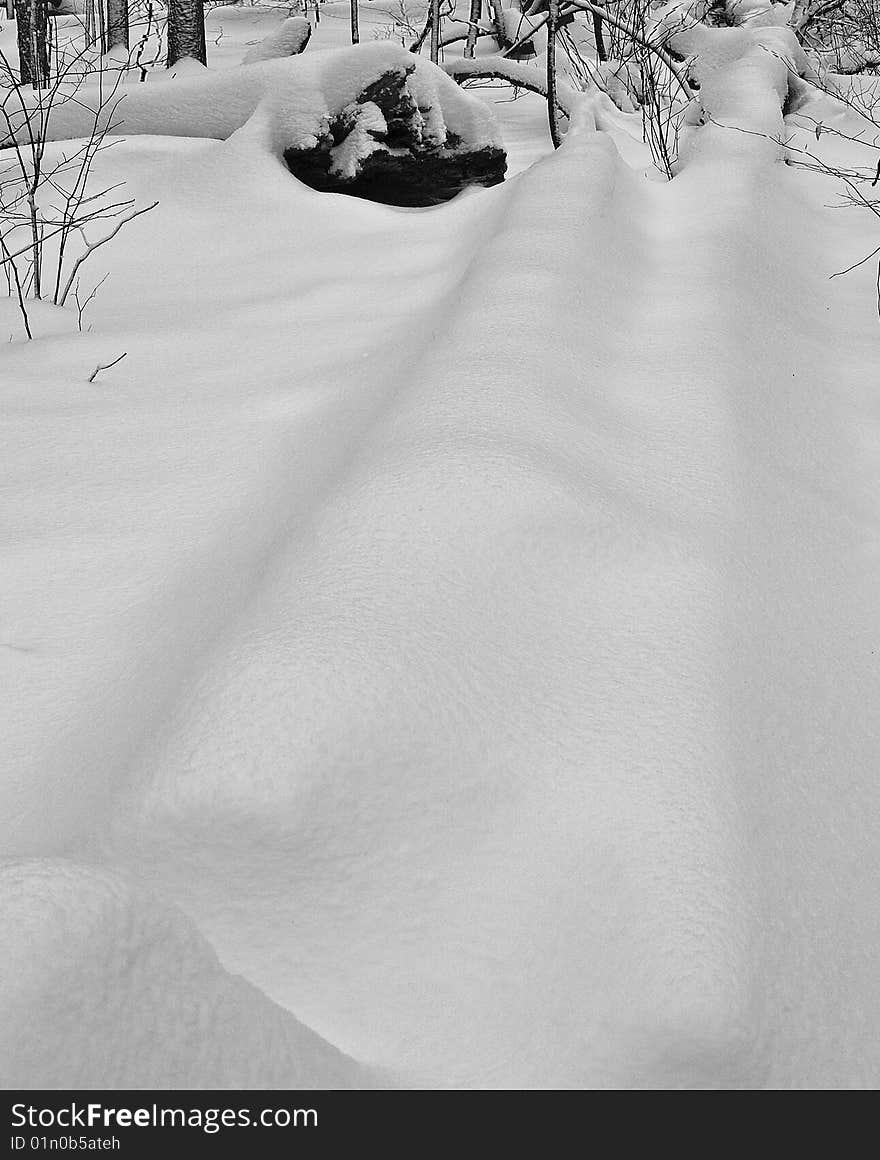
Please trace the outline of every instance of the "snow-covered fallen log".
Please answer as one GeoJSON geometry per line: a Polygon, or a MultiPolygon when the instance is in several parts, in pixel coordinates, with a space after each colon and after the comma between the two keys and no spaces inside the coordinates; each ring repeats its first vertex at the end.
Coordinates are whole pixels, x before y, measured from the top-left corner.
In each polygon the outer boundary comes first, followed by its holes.
{"type": "Polygon", "coordinates": [[[305,50],[312,33],[310,22],[302,17],[292,17],[287,19],[278,27],[249,49],[242,59],[242,64],[249,64],[297,55],[305,50]]]}
{"type": "Polygon", "coordinates": [[[385,203],[408,206],[427,206],[449,199],[468,185],[493,185],[503,180],[506,167],[505,151],[492,142],[464,142],[448,128],[439,102],[423,105],[419,101],[419,82],[411,87],[417,67],[411,58],[386,71],[358,94],[316,137],[316,142],[285,149],[283,157],[294,175],[315,189],[343,191],[385,203]]]}
{"type": "Polygon", "coordinates": [[[688,74],[698,90],[687,110],[680,143],[679,165],[703,158],[724,159],[729,162],[756,156],[777,160],[785,156],[784,116],[802,97],[812,70],[802,49],[790,28],[776,26],[715,28],[698,25],[672,34],[669,45],[688,59],[688,74]]]}
{"type": "MultiPolygon", "coordinates": [[[[143,134],[226,139],[252,119],[269,149],[283,157],[297,176],[320,189],[350,189],[352,193],[363,175],[377,200],[388,200],[377,187],[392,174],[399,205],[424,205],[448,198],[467,184],[491,185],[503,180],[507,160],[490,109],[429,62],[385,42],[336,51],[264,61],[216,73],[207,71],[154,85],[119,87],[109,96],[106,88],[85,84],[58,100],[47,120],[45,137],[50,140],[81,138],[97,130],[122,135],[143,134]]],[[[3,143],[26,142],[34,106],[25,104],[9,114],[13,130],[3,143]]]]}

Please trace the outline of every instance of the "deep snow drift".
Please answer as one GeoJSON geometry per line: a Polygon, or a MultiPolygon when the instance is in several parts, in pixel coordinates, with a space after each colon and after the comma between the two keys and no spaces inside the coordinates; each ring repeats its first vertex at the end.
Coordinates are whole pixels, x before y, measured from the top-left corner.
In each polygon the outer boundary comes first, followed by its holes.
{"type": "MultiPolygon", "coordinates": [[[[293,180],[254,123],[224,141],[134,136],[99,157],[94,181],[125,180],[132,195],[160,208],[131,224],[91,274],[112,273],[88,312],[89,332],[39,311],[37,341],[6,344],[2,369],[4,503],[0,816],[5,850],[0,1028],[10,1083],[109,1086],[876,1086],[880,1079],[880,816],[880,420],[873,270],[828,279],[874,247],[870,216],[832,211],[829,178],[782,164],[781,136],[812,150],[849,148],[814,132],[805,105],[783,125],[781,102],[792,71],[764,48],[779,32],[736,33],[706,76],[674,181],[649,180],[639,121],[592,96],[560,151],[551,155],[538,98],[494,104],[518,177],[433,210],[408,212],[308,190],[293,180]],[[126,360],[89,385],[92,368],[125,352],[126,360]]],[[[4,333],[17,334],[15,309],[3,302],[4,333]]],[[[823,122],[848,116],[816,97],[823,122]]]]}

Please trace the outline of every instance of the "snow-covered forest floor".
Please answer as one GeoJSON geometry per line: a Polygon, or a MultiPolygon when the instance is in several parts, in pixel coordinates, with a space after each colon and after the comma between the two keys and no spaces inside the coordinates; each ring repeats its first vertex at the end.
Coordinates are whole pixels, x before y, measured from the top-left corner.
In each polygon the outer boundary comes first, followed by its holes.
{"type": "MultiPolygon", "coordinates": [[[[430,209],[402,209],[306,188],[284,168],[259,112],[227,140],[125,133],[94,160],[91,184],[158,207],[131,222],[86,265],[88,288],[109,273],[85,313],[37,304],[27,342],[15,298],[0,299],[0,427],[2,431],[0,897],[0,1076],[5,1086],[874,1087],[880,1083],[880,350],[875,262],[831,279],[880,244],[880,219],[841,203],[840,180],[784,162],[776,131],[831,166],[870,165],[871,148],[814,126],[850,127],[856,117],[818,93],[783,123],[770,50],[746,52],[748,31],[729,29],[701,91],[707,117],[687,130],[673,181],[654,169],[640,118],[594,96],[554,153],[544,99],[496,85],[478,90],[508,150],[508,180],[430,209]]],[[[286,11],[220,8],[208,15],[209,68],[229,71],[286,11]]],[[[348,4],[326,3],[304,57],[349,43],[348,4]]],[[[362,40],[388,39],[390,0],[361,5],[362,40]]],[[[14,52],[14,25],[4,25],[0,45],[14,52]]]]}

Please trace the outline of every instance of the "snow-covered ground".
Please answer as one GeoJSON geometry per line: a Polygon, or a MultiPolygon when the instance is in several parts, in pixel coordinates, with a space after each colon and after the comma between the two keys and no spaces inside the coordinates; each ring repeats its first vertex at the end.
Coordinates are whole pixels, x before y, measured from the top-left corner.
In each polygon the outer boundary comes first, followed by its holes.
{"type": "MultiPolygon", "coordinates": [[[[95,188],[122,181],[139,205],[160,202],[90,261],[94,280],[109,272],[78,333],[75,311],[34,310],[35,341],[23,341],[15,302],[1,300],[2,533],[0,882],[0,1079],[5,1086],[874,1087],[880,1083],[880,335],[873,264],[830,280],[880,242],[870,213],[829,208],[840,194],[828,176],[781,164],[776,33],[730,31],[730,64],[714,62],[674,181],[652,174],[640,122],[599,97],[553,154],[540,98],[482,89],[509,150],[510,179],[430,210],[403,210],[309,189],[292,179],[254,120],[227,140],[133,135],[95,161],[95,188]],[[89,384],[94,367],[127,356],[89,384]]],[[[209,65],[231,69],[267,28],[245,9],[210,16],[209,65]]],[[[792,143],[838,162],[862,147],[812,129],[846,118],[823,96],[787,120],[792,143]]],[[[326,4],[307,54],[347,42],[348,5],[326,4]]],[[[362,5],[362,26],[386,34],[379,2],[362,5]]]]}

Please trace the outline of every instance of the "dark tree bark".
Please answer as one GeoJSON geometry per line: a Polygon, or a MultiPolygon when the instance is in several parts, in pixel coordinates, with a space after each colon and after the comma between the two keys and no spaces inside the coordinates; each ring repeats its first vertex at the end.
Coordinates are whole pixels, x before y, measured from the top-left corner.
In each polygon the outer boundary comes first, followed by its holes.
{"type": "Polygon", "coordinates": [[[548,9],[547,36],[547,52],[546,56],[547,70],[547,95],[549,130],[554,148],[559,148],[562,140],[558,121],[558,112],[556,90],[556,63],[555,58],[556,38],[559,20],[559,0],[549,0],[548,9]]]}
{"type": "Polygon", "coordinates": [[[33,48],[31,41],[30,5],[29,0],[15,0],[15,12],[19,61],[19,73],[22,84],[32,84],[34,72],[32,62],[33,48]]]}
{"type": "Polygon", "coordinates": [[[36,88],[41,88],[48,82],[49,72],[47,33],[47,6],[45,0],[15,0],[15,8],[21,84],[31,84],[36,88]]]}
{"type": "Polygon", "coordinates": [[[351,38],[352,44],[359,43],[359,15],[358,11],[357,0],[350,0],[351,30],[351,38]]]}
{"type": "Polygon", "coordinates": [[[600,62],[606,62],[608,58],[604,40],[602,24],[602,17],[597,13],[593,11],[593,21],[594,35],[597,52],[597,57],[600,62]]]}
{"type": "Polygon", "coordinates": [[[129,33],[129,9],[128,0],[107,0],[107,44],[108,50],[118,46],[128,50],[130,46],[129,33]]]}
{"type": "Polygon", "coordinates": [[[430,0],[430,37],[429,48],[430,58],[433,63],[437,64],[439,59],[440,31],[440,4],[441,0],[430,0]]]}
{"type": "Polygon", "coordinates": [[[168,12],[168,41],[167,64],[169,68],[185,57],[192,57],[203,64],[207,64],[204,18],[204,0],[170,0],[168,12]]]}

